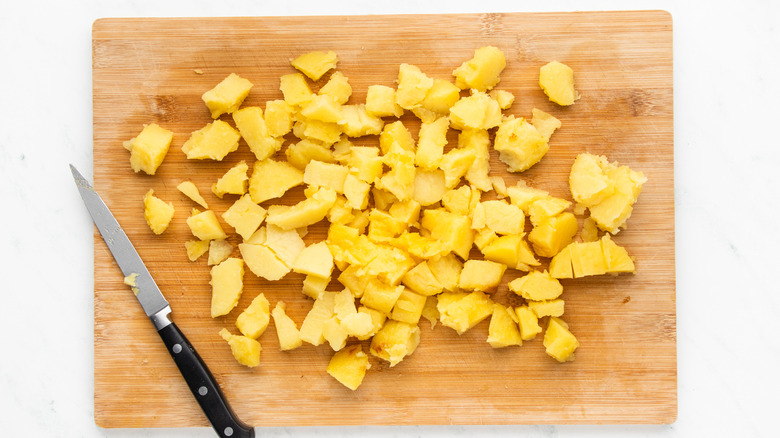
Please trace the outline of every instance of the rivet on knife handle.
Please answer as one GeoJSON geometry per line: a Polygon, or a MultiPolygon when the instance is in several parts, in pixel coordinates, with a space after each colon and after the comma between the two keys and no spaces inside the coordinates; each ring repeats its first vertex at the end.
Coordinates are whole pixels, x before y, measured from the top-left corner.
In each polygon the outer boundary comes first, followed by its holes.
{"type": "Polygon", "coordinates": [[[95,224],[122,272],[126,277],[131,276],[135,284],[136,297],[161,337],[193,394],[210,422],[220,437],[243,438],[255,437],[254,429],[239,420],[230,407],[215,379],[203,361],[180,330],[169,318],[171,311],[169,304],[162,294],[134,247],[111,212],[89,182],[71,165],[72,174],[82,198],[95,224]]]}

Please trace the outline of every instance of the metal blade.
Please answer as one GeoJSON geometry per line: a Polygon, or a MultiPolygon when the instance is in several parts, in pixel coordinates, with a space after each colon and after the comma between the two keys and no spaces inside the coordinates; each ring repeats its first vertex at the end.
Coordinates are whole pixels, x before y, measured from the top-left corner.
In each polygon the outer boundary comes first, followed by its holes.
{"type": "Polygon", "coordinates": [[[73,176],[82,198],[94,222],[125,277],[136,274],[135,281],[138,292],[136,296],[147,316],[151,318],[159,330],[160,319],[168,321],[165,317],[170,311],[169,304],[162,294],[131,242],[111,212],[92,186],[78,171],[74,166],[70,165],[73,176]]]}

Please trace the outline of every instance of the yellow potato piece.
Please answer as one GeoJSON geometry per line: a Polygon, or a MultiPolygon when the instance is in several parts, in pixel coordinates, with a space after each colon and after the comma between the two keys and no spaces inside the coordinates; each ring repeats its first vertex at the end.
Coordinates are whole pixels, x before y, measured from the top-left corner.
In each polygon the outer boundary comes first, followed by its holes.
{"type": "Polygon", "coordinates": [[[165,129],[156,124],[152,124],[146,125],[140,134],[128,142],[131,153],[130,159],[131,167],[136,173],[142,171],[150,175],[154,175],[164,159],[168,151],[173,138],[173,132],[165,129]]]}
{"type": "Polygon", "coordinates": [[[175,213],[175,209],[172,203],[167,203],[154,196],[154,190],[150,189],[144,196],[144,216],[146,221],[153,233],[158,234],[162,234],[168,227],[175,213]]]}
{"type": "Polygon", "coordinates": [[[574,74],[572,69],[568,66],[557,61],[553,61],[540,68],[539,85],[551,101],[563,106],[571,105],[580,98],[579,93],[575,90],[574,83],[574,74]]]}
{"type": "Polygon", "coordinates": [[[248,95],[253,85],[249,80],[242,78],[234,73],[232,73],[216,86],[202,95],[202,99],[210,111],[213,119],[217,119],[221,115],[227,113],[232,113],[237,110],[243,101],[248,95]]]}

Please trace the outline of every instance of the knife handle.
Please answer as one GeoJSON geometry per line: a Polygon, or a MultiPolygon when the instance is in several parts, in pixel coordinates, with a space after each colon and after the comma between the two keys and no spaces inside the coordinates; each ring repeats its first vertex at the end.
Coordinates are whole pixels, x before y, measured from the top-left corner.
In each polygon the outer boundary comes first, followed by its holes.
{"type": "Polygon", "coordinates": [[[158,330],[158,332],[194,396],[213,427],[220,437],[231,438],[253,438],[255,434],[254,429],[241,421],[232,410],[215,379],[204,362],[175,323],[171,323],[158,330]]]}

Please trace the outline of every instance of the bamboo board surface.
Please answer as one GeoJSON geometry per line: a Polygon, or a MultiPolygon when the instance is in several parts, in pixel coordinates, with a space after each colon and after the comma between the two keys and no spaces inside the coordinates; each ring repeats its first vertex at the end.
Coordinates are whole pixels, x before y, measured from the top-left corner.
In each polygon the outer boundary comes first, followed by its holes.
{"type": "MultiPolygon", "coordinates": [[[[125,230],[173,308],[173,318],[210,367],[240,418],[255,426],[324,425],[670,423],[676,419],[677,405],[673,152],[672,18],[663,11],[475,14],[469,15],[144,19],[101,19],[93,25],[94,184],[125,230]],[[200,96],[233,71],[255,83],[244,105],[262,105],[281,96],[278,77],[294,71],[288,60],[311,50],[335,50],[354,91],[351,102],[364,102],[366,88],[373,83],[394,86],[400,62],[415,64],[432,77],[450,79],[452,71],[484,44],[497,46],[508,56],[498,88],[512,92],[517,100],[505,113],[528,117],[535,106],[560,118],[563,127],[552,136],[550,153],[537,165],[520,175],[508,173],[494,151],[491,159],[492,173],[504,176],[509,186],[522,177],[531,185],[568,199],[568,172],[575,156],[582,152],[599,153],[645,173],[648,179],[626,230],[613,238],[636,258],[637,274],[563,280],[567,322],[581,343],[574,362],[559,364],[545,354],[541,335],[518,348],[492,349],[486,342],[488,319],[461,336],[448,328],[421,321],[422,342],[416,352],[392,369],[372,356],[371,367],[361,387],[352,393],[324,371],[332,353],[327,345],[280,352],[272,323],[262,338],[262,365],[252,370],[237,364],[218,332],[224,326],[235,332],[235,317],[262,290],[272,304],[283,299],[290,315],[299,325],[312,303],[300,293],[302,276],[294,273],[273,284],[246,273],[245,291],[236,310],[226,317],[210,318],[209,270],[204,257],[194,263],[187,260],[183,242],[192,238],[185,221],[194,204],[177,191],[176,184],[186,179],[193,181],[218,215],[236,198],[217,199],[210,191],[211,184],[239,160],[254,161],[245,143],[221,163],[187,161],[179,148],[191,133],[212,120],[200,96]],[[173,144],[156,177],[133,173],[122,142],[136,136],[144,124],[154,122],[175,132],[173,144]],[[573,67],[581,100],[564,109],[549,102],[538,86],[539,67],[554,59],[573,67]],[[161,199],[174,202],[177,212],[169,229],[161,236],[153,235],[144,221],[141,198],[151,187],[161,199]]],[[[96,423],[105,427],[177,427],[209,425],[129,288],[99,235],[95,235],[95,291],[94,394],[96,423]]],[[[509,270],[495,297],[510,301],[505,284],[522,273],[509,270]]],[[[307,243],[325,238],[325,223],[310,227],[307,243]]],[[[282,200],[287,204],[303,199],[303,189],[295,189],[282,200]]],[[[403,119],[415,136],[420,123],[410,114],[403,119]]],[[[376,136],[355,140],[358,145],[377,144],[376,136]]]]}

